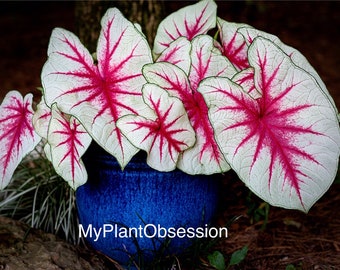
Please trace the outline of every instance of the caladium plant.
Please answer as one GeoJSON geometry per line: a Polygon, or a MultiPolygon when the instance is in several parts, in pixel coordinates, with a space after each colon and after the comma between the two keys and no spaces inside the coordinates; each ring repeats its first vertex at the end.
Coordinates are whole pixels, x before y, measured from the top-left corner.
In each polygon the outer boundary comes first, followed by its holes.
{"type": "Polygon", "coordinates": [[[10,92],[2,103],[0,112],[1,170],[1,189],[7,185],[15,168],[21,160],[38,142],[38,134],[44,139],[46,156],[50,159],[56,171],[75,189],[87,181],[87,175],[81,157],[93,140],[116,158],[123,169],[139,150],[147,152],[147,163],[153,168],[163,172],[179,169],[189,174],[211,174],[227,172],[231,167],[248,187],[261,198],[273,205],[307,212],[314,203],[328,190],[337,172],[340,150],[340,131],[337,107],[320,77],[304,56],[297,50],[281,42],[278,37],[256,29],[246,24],[229,22],[217,17],[217,4],[212,0],[203,0],[172,13],[159,24],[152,50],[138,25],[130,22],[115,8],[108,9],[101,21],[102,28],[95,53],[91,54],[74,34],[60,27],[53,30],[47,52],[48,58],[42,70],[43,97],[34,113],[31,107],[31,94],[24,98],[16,91],[10,92]]]}

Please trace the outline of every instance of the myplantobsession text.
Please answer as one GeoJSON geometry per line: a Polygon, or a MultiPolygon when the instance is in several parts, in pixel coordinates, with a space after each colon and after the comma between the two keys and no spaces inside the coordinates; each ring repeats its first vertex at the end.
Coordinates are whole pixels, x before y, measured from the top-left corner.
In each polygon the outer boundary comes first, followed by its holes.
{"type": "Polygon", "coordinates": [[[171,238],[169,239],[176,238],[224,238],[228,238],[228,229],[225,227],[216,228],[214,227],[209,227],[207,223],[201,227],[177,227],[179,228],[172,227],[166,228],[159,224],[150,224],[140,225],[137,227],[122,227],[117,224],[106,223],[100,227],[96,227],[90,224],[85,228],[82,224],[79,224],[79,237],[94,238],[95,243],[100,238],[112,237],[119,238],[171,238]]]}

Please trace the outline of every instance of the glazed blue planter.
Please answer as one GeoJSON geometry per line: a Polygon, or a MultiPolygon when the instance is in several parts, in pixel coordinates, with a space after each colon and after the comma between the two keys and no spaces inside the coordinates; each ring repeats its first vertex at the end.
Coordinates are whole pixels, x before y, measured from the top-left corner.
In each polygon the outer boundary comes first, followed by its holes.
{"type": "Polygon", "coordinates": [[[191,245],[197,236],[201,237],[211,221],[217,206],[218,194],[217,181],[210,176],[190,176],[178,170],[170,172],[159,172],[149,167],[145,162],[146,156],[144,152],[138,153],[122,171],[118,163],[112,156],[92,145],[85,155],[84,160],[89,176],[88,182],[84,185],[79,187],[76,192],[76,197],[81,233],[92,246],[121,264],[126,265],[134,259],[137,263],[141,255],[144,261],[151,261],[156,253],[179,254],[191,245]]]}

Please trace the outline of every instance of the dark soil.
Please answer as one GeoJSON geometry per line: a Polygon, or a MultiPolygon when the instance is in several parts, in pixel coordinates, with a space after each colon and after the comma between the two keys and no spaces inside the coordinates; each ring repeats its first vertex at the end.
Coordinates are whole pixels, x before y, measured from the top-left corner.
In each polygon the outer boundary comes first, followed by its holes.
{"type": "Polygon", "coordinates": [[[13,270],[105,270],[110,269],[108,265],[110,264],[104,256],[93,250],[82,248],[69,244],[52,234],[49,234],[39,230],[30,228],[29,226],[20,222],[4,217],[0,217],[0,269],[13,270]]]}
{"type": "MultiPolygon", "coordinates": [[[[285,269],[287,265],[292,264],[298,269],[340,269],[340,216],[338,212],[340,205],[340,186],[339,182],[332,185],[330,189],[313,207],[308,214],[279,208],[271,207],[267,225],[263,227],[264,220],[261,216],[257,221],[254,213],[249,213],[248,191],[232,173],[226,175],[224,199],[220,206],[218,224],[223,225],[236,216],[241,217],[230,225],[228,239],[219,242],[215,248],[228,256],[236,250],[248,245],[249,249],[247,258],[238,269],[285,269]]],[[[259,29],[276,35],[284,42],[302,52],[318,72],[334,99],[337,107],[340,108],[340,80],[339,71],[340,63],[339,50],[340,38],[339,34],[340,24],[340,2],[332,1],[275,2],[261,1],[219,1],[218,15],[226,20],[247,23],[259,29]]],[[[33,92],[37,101],[41,97],[37,89],[40,85],[40,71],[46,59],[48,41],[53,27],[62,27],[73,32],[75,25],[74,18],[74,2],[40,2],[0,2],[0,102],[9,90],[16,89],[24,93],[33,92]]],[[[16,233],[11,231],[9,226],[4,237],[0,229],[0,247],[5,244],[14,249],[12,254],[22,254],[18,250],[24,249],[26,245],[15,239],[8,240],[6,237],[16,233]]],[[[186,5],[188,1],[169,1],[166,8],[167,12],[186,5]]],[[[5,268],[11,261],[7,255],[0,258],[0,269],[40,269],[38,268],[5,268]]],[[[253,197],[253,205],[261,208],[261,201],[253,197]]],[[[67,247],[82,260],[75,247],[67,247]]],[[[46,241],[39,238],[31,240],[40,244],[46,241]]],[[[57,240],[53,240],[55,244],[55,249],[61,245],[57,240]]],[[[65,268],[40,268],[43,269],[69,269],[65,268]]],[[[78,269],[93,269],[84,267],[78,269]]]]}

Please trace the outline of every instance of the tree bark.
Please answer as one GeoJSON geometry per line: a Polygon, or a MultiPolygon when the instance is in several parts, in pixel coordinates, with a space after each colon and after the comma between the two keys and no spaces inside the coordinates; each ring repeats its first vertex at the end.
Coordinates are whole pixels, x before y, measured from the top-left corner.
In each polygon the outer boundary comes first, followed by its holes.
{"type": "Polygon", "coordinates": [[[112,1],[90,0],[88,1],[76,1],[75,8],[76,26],[75,24],[76,33],[82,42],[89,50],[92,53],[96,51],[97,41],[101,27],[100,22],[103,15],[104,15],[108,8],[113,7],[118,8],[127,19],[134,23],[140,24],[145,35],[152,49],[154,39],[158,25],[164,17],[164,4],[163,0],[146,0],[112,1]]]}

